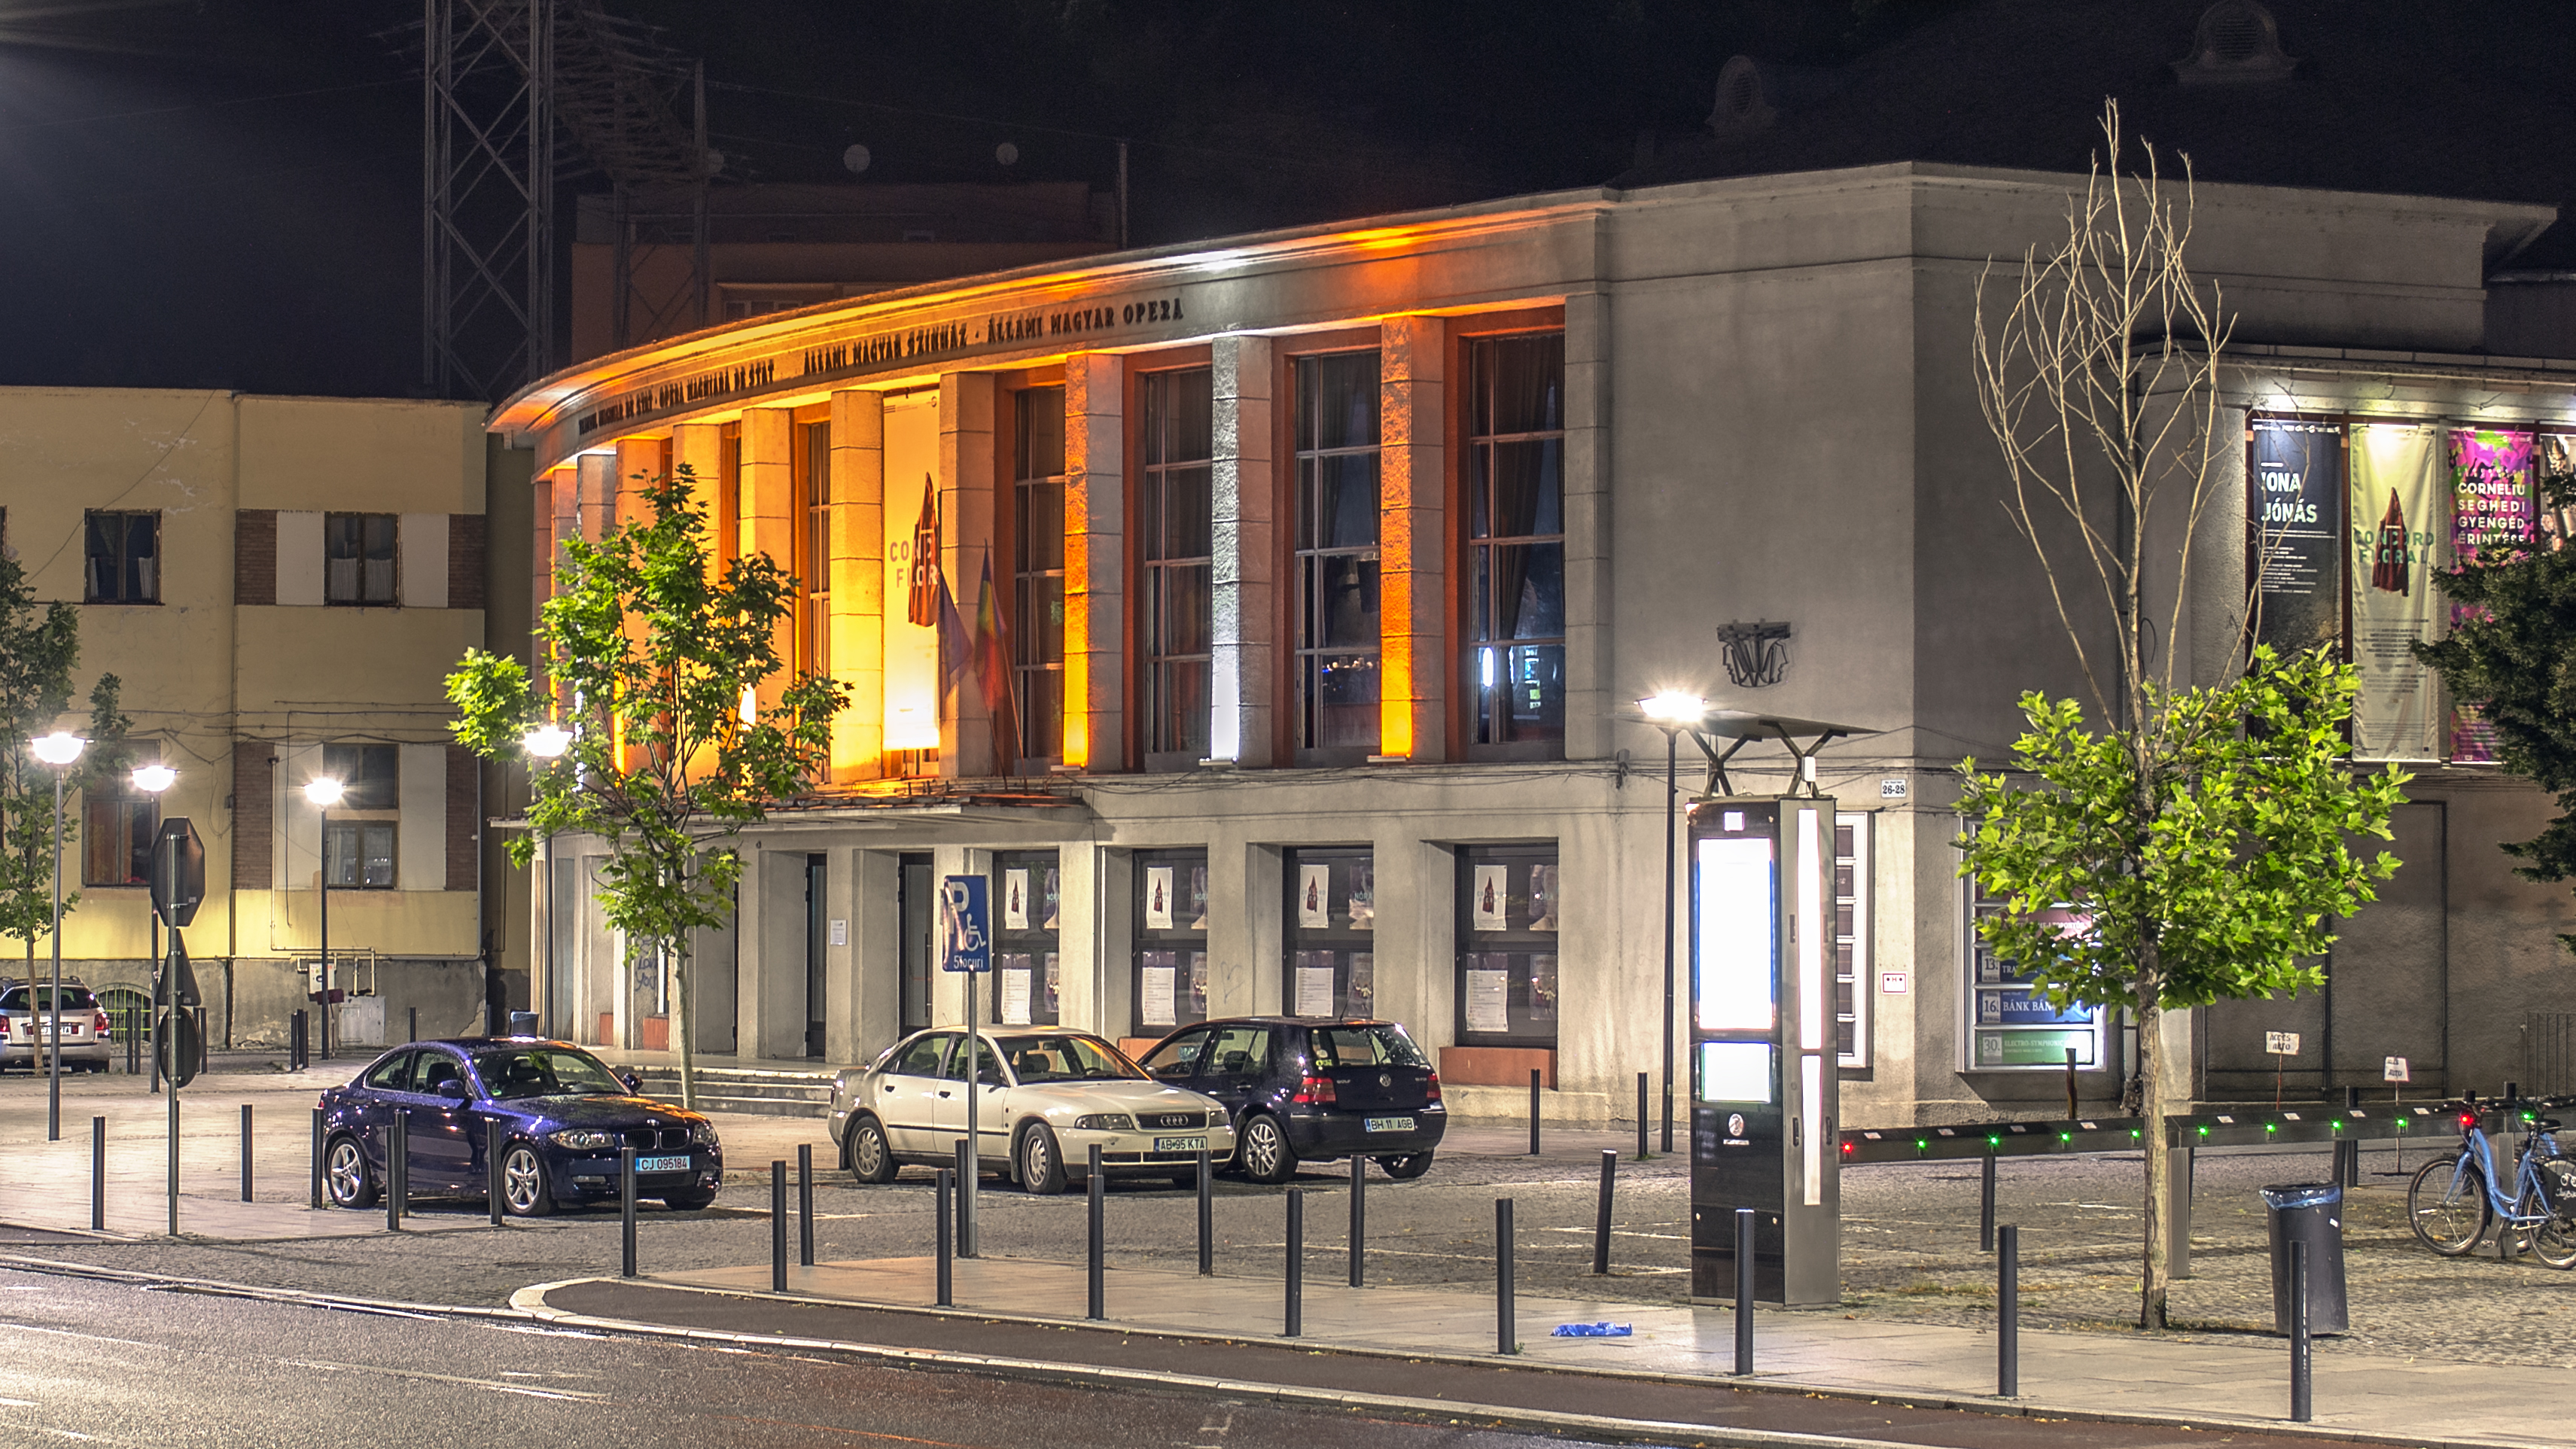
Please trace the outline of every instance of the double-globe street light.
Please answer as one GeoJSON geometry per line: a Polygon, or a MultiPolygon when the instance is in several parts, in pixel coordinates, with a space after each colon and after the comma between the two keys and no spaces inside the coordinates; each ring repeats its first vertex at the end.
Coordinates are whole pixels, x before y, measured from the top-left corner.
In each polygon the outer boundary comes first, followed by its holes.
{"type": "MultiPolygon", "coordinates": [[[[546,937],[542,961],[536,961],[533,947],[529,1000],[532,1011],[538,1004],[537,981],[550,978],[553,961],[553,831],[546,832],[537,873],[532,873],[530,888],[545,903],[546,937]],[[538,970],[547,973],[543,979],[537,975],[538,970]]],[[[526,730],[521,739],[522,749],[532,762],[551,763],[565,754],[573,740],[573,734],[552,721],[526,730]]],[[[538,765],[530,764],[530,791],[533,803],[533,778],[538,765]]],[[[550,1000],[545,1004],[551,1017],[553,1004],[550,1000]]]]}
{"type": "Polygon", "coordinates": [[[1676,986],[1676,868],[1677,744],[1679,734],[1704,723],[1710,708],[1708,700],[1682,691],[1664,691],[1637,702],[1646,722],[1661,730],[1667,738],[1667,793],[1664,826],[1665,859],[1663,885],[1664,889],[1661,1075],[1661,1151],[1673,1153],[1673,1104],[1675,1081],[1676,986]]]}
{"type": "Polygon", "coordinates": [[[319,1056],[330,1060],[333,979],[328,948],[330,870],[328,808],[340,802],[346,792],[343,782],[332,776],[318,776],[308,781],[302,789],[308,801],[317,807],[319,822],[317,842],[319,910],[319,934],[317,1012],[319,1019],[319,1056]]]}
{"type": "Polygon", "coordinates": [[[44,1044],[49,1064],[48,1141],[60,1140],[59,1059],[61,959],[63,806],[67,769],[76,762],[88,742],[81,737],[58,731],[30,741],[30,750],[40,762],[53,767],[55,778],[53,828],[53,902],[51,922],[51,1035],[44,1044]]]}

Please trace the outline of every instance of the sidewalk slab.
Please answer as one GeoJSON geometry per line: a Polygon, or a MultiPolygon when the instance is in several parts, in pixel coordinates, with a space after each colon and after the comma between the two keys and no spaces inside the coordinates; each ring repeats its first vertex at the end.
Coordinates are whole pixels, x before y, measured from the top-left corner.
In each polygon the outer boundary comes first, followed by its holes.
{"type": "MultiPolygon", "coordinates": [[[[1497,1354],[1494,1297],[1431,1286],[1346,1287],[1337,1258],[1309,1260],[1299,1340],[1284,1340],[1284,1286],[1279,1279],[1208,1277],[1157,1269],[1109,1267],[1104,1278],[1108,1321],[1093,1327],[1244,1342],[1285,1341],[1304,1349],[1435,1358],[1449,1362],[1727,1382],[1733,1368],[1734,1319],[1727,1309],[1526,1296],[1514,1303],[1519,1354],[1497,1354]],[[1550,1338],[1556,1323],[1608,1320],[1633,1325],[1631,1338],[1550,1338]]],[[[2288,1358],[2285,1340],[2025,1331],[2020,1344],[2021,1403],[2031,1412],[2146,1419],[2207,1428],[2288,1430],[2288,1358]]],[[[2576,1446],[2576,1423],[2543,1410],[2576,1394],[2576,1369],[2484,1366],[2329,1352],[2316,1360],[2314,1430],[2381,1441],[2576,1446]]],[[[1988,1331],[1862,1321],[1827,1311],[1758,1311],[1756,1378],[1779,1388],[1904,1398],[1908,1401],[1996,1407],[1996,1338],[1988,1331]]],[[[1056,1325],[1084,1323],[1088,1277],[1080,1264],[988,1257],[952,1263],[957,1311],[1056,1325]]],[[[788,1295],[811,1302],[920,1310],[936,1304],[936,1262],[925,1256],[790,1266],[788,1295]]],[[[767,1296],[772,1272],[760,1265],[656,1275],[645,1282],[728,1294],[767,1296]]]]}

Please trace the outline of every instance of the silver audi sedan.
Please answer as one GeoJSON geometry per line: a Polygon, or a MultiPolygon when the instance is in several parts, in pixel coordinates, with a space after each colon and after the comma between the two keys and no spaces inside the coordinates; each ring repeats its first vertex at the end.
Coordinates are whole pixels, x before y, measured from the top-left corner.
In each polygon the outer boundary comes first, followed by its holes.
{"type": "MultiPolygon", "coordinates": [[[[1193,1184],[1200,1152],[1222,1165],[1235,1150],[1229,1115],[1215,1099],[1155,1081],[1104,1038],[1050,1027],[977,1033],[976,1109],[978,1170],[997,1167],[1031,1193],[1053,1193],[1086,1176],[1089,1147],[1100,1146],[1104,1176],[1158,1176],[1193,1184]]],[[[967,1034],[963,1028],[932,1028],[900,1040],[868,1067],[843,1070],[836,1079],[828,1120],[844,1166],[862,1183],[887,1183],[904,1165],[949,1166],[965,1133],[967,1034]]]]}

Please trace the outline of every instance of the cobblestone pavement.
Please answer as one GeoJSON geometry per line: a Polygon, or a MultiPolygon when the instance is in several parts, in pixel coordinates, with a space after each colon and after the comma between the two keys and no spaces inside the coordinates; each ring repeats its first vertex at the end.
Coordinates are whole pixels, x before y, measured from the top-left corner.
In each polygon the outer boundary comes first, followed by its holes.
{"type": "MultiPolygon", "coordinates": [[[[1494,1198],[1516,1199],[1519,1283],[1525,1293],[1672,1302],[1688,1297],[1686,1164],[1677,1157],[1619,1163],[1611,1283],[1589,1274],[1600,1148],[1634,1138],[1551,1131],[1545,1157],[1521,1156],[1525,1128],[1459,1123],[1428,1177],[1398,1184],[1372,1170],[1367,1195],[1369,1276],[1379,1282],[1490,1284],[1494,1198]]],[[[480,1204],[424,1202],[419,1221],[444,1232],[264,1243],[44,1240],[53,1234],[0,1232],[0,1250],[131,1269],[377,1297],[496,1305],[530,1282],[616,1271],[617,1215],[605,1210],[482,1229],[480,1204]]],[[[2440,1260],[2412,1242],[2390,1152],[2372,1149],[2348,1207],[2345,1242],[2353,1331],[2320,1348],[2502,1364],[2563,1364],[2576,1357],[2576,1275],[2492,1255],[2440,1260]]],[[[1843,1175],[1845,1315],[1979,1327],[1993,1322],[1993,1260],[1977,1250],[1979,1173],[1972,1162],[1861,1166],[1843,1175]]],[[[722,1122],[733,1172],[716,1208],[684,1215],[647,1204],[640,1233],[645,1272],[764,1262],[769,1249],[765,1163],[810,1140],[823,1171],[815,1194],[819,1256],[825,1260],[921,1254],[932,1244],[932,1185],[919,1169],[886,1187],[858,1187],[836,1171],[819,1122],[735,1117],[722,1122]]],[[[2142,1164],[2117,1156],[2004,1160],[1999,1173],[1998,1221],[2021,1226],[2023,1319],[2029,1327],[2135,1333],[2142,1164]]],[[[2175,1285],[2171,1316],[2193,1334],[2268,1334],[2271,1296],[2260,1185],[2326,1178],[2325,1152],[2290,1148],[2205,1153],[2196,1176],[2194,1276],[2175,1285]]],[[[1195,1261],[1195,1195],[1159,1184],[1117,1183],[1109,1194],[1109,1261],[1175,1267],[1195,1261]]],[[[1078,1261],[1086,1227],[1080,1194],[1036,1200],[989,1179],[981,1195],[986,1252],[1078,1261]]],[[[1274,1279],[1282,1272],[1282,1191],[1219,1177],[1215,1211],[1220,1275],[1274,1279]]],[[[1308,1277],[1339,1276],[1346,1258],[1347,1168],[1325,1163],[1306,1168],[1308,1277]]],[[[0,1113],[17,1120],[33,1105],[41,1135],[41,1083],[0,1082],[0,1113]]]]}

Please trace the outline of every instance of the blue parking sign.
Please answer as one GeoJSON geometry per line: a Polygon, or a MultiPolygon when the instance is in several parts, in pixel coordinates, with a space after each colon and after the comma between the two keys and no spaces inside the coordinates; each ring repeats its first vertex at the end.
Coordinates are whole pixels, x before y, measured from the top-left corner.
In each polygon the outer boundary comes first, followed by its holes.
{"type": "Polygon", "coordinates": [[[989,973],[992,968],[987,879],[980,875],[953,875],[944,877],[938,897],[942,946],[942,970],[953,972],[989,973]]]}

